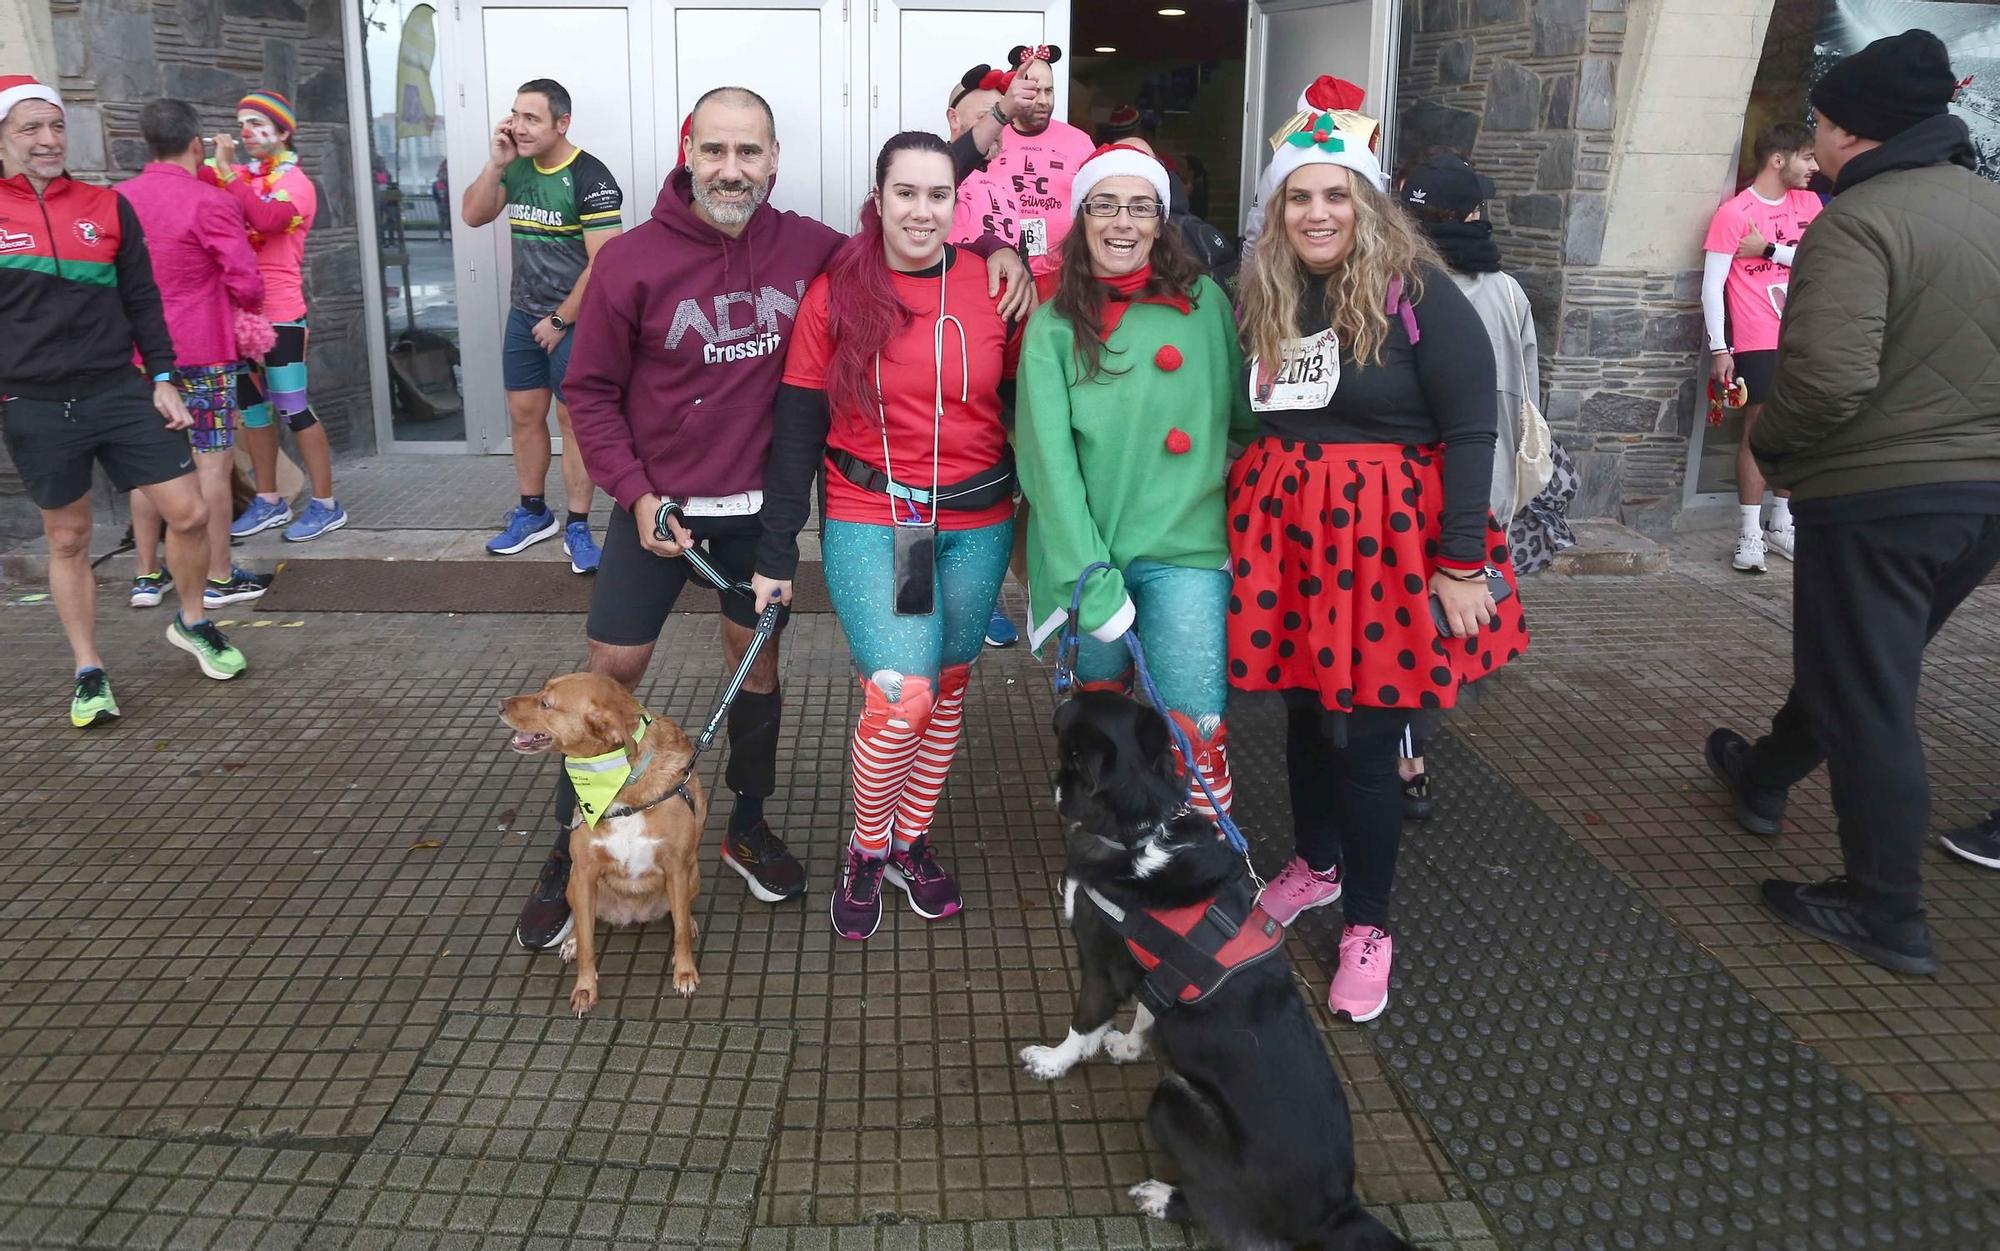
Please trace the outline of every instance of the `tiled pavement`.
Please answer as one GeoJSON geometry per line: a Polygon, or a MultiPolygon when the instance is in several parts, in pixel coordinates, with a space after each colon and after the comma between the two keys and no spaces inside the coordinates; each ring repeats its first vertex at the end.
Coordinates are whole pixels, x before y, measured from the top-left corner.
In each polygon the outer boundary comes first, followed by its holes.
{"type": "MultiPolygon", "coordinates": [[[[687,1003],[665,988],[666,930],[619,934],[606,944],[602,1004],[587,1023],[567,1018],[562,967],[509,949],[508,930],[546,841],[547,766],[506,754],[495,703],[579,659],[577,624],[559,618],[245,614],[237,628],[256,670],[226,687],[190,675],[156,637],[165,620],[104,598],[105,637],[126,721],[85,737],[60,722],[62,654],[50,607],[12,592],[0,610],[0,790],[15,827],[0,857],[0,1048],[0,1244],[31,1246],[749,1246],[752,1251],[1067,1251],[1185,1245],[1181,1231],[1130,1216],[1122,1190],[1155,1168],[1140,1126],[1152,1069],[1091,1065],[1050,1086],[1020,1075],[1011,1053],[1063,1029],[1073,961],[1054,909],[1059,852],[1045,801],[1047,684],[1020,651],[987,655],[939,831],[969,891],[966,918],[930,927],[899,911],[865,948],[832,941],[821,911],[837,837],[854,692],[834,618],[800,617],[786,640],[788,788],[770,806],[821,884],[808,911],[765,909],[712,861],[699,906],[703,986],[687,1003]]],[[[1699,767],[1708,719],[1768,711],[1782,687],[1785,577],[1732,582],[1699,539],[1663,578],[1529,583],[1537,647],[1437,752],[1445,817],[1412,835],[1399,894],[1408,994],[1373,1028],[1323,1023],[1354,1103],[1363,1195],[1427,1246],[2000,1246],[1994,1226],[1996,1087],[1992,880],[1939,859],[1933,893],[1947,975],[1915,985],[1786,938],[1757,912],[1746,886],[1763,866],[1829,867],[1824,791],[1799,796],[1792,833],[1773,849],[1732,832],[1699,767]]],[[[1938,641],[1928,695],[1941,823],[1993,800],[1990,590],[1938,641]]],[[[438,458],[402,458],[344,478],[357,530],[389,517],[442,530],[481,525],[490,488],[438,490],[438,458]]],[[[642,695],[684,722],[704,717],[720,687],[705,619],[675,619],[694,646],[663,649],[642,695]]],[[[1269,721],[1249,707],[1240,720],[1247,825],[1265,840],[1285,826],[1269,721]]],[[[1303,926],[1292,942],[1309,1003],[1324,993],[1324,927],[1303,926]]]]}

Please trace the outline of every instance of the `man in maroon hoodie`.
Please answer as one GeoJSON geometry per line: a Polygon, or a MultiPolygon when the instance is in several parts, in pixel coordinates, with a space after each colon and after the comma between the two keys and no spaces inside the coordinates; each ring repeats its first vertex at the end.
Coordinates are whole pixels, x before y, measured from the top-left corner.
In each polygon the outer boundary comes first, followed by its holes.
{"type": "MultiPolygon", "coordinates": [[[[692,571],[678,557],[685,546],[700,545],[725,577],[751,582],[775,401],[790,331],[806,286],[822,271],[845,237],[826,225],[767,204],[780,153],[770,106],[753,91],[725,86],[702,96],[689,120],[680,166],[668,177],[649,220],[605,245],[585,295],[566,382],[575,439],[592,479],[616,499],[586,626],[589,669],[634,688],[646,670],[661,629],[692,571]],[[673,523],[670,541],[654,537],[654,517],[666,498],[680,502],[687,524],[673,523]]],[[[779,719],[778,639],[764,648],[729,712],[727,786],[736,796],[721,854],[759,900],[777,903],[805,893],[804,870],[763,818],[763,802],[776,788],[779,719]]],[[[565,892],[575,796],[565,772],[558,783],[556,843],[517,926],[516,941],[533,951],[558,946],[572,928],[565,892]]],[[[1004,313],[1023,317],[1032,306],[1033,287],[1018,254],[988,239],[989,265],[1004,313]]],[[[720,594],[724,654],[731,671],[741,662],[762,605],[739,593],[720,594]]]]}

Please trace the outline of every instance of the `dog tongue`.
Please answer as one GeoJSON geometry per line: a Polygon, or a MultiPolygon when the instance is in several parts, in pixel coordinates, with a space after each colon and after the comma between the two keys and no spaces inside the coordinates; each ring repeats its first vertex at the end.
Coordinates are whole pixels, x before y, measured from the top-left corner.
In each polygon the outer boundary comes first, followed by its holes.
{"type": "Polygon", "coordinates": [[[526,732],[516,732],[512,738],[513,746],[524,749],[532,748],[545,741],[547,736],[539,734],[533,734],[526,732]]]}

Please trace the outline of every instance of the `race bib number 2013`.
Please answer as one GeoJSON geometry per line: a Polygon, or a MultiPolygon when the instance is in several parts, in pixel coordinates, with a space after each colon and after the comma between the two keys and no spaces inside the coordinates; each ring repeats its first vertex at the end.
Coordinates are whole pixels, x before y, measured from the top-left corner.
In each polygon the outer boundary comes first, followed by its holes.
{"type": "Polygon", "coordinates": [[[1339,381],[1339,344],[1332,330],[1328,329],[1308,338],[1287,341],[1280,366],[1267,379],[1260,359],[1252,362],[1249,386],[1253,409],[1257,411],[1288,411],[1321,409],[1329,404],[1339,381]]]}

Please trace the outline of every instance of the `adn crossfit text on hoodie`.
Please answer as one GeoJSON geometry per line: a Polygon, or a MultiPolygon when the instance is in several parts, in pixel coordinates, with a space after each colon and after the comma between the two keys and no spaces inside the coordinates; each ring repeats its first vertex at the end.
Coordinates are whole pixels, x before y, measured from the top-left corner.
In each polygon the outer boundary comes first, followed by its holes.
{"type": "Polygon", "coordinates": [[[773,432],[773,408],[794,323],[807,286],[829,263],[845,236],[818,221],[762,204],[741,234],[732,239],[694,212],[690,173],[680,166],[666,182],[648,221],[608,242],[597,255],[578,319],[565,388],[575,438],[592,479],[628,511],[648,492],[664,497],[717,496],[760,490],[773,432]]]}

